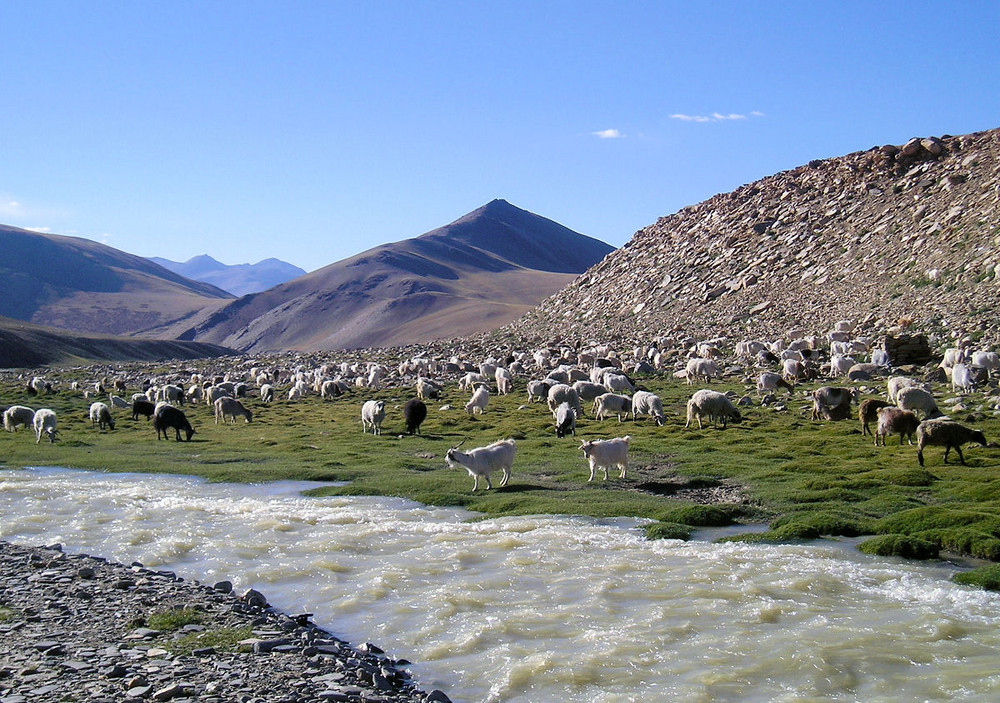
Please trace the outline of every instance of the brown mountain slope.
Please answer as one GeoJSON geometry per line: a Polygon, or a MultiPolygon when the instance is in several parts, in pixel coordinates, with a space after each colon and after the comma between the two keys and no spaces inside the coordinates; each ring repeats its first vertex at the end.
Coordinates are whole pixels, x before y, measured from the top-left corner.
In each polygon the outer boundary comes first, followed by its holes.
{"type": "Polygon", "coordinates": [[[59,328],[92,333],[125,335],[133,334],[186,317],[205,308],[222,305],[234,296],[213,286],[184,278],[148,260],[87,239],[57,235],[41,234],[0,224],[0,315],[59,328]]]}
{"type": "Polygon", "coordinates": [[[646,341],[662,335],[769,337],[799,327],[822,334],[840,319],[852,319],[868,331],[883,331],[910,317],[920,329],[997,343],[1000,294],[1000,129],[956,137],[915,139],[900,147],[890,145],[820,161],[774,175],[666,216],[635,234],[631,241],[525,317],[497,333],[508,336],[549,339],[554,331],[571,338],[646,341]]]}
{"type": "Polygon", "coordinates": [[[184,331],[175,326],[169,332],[184,339],[195,339],[253,352],[286,349],[307,351],[399,345],[474,334],[497,327],[524,314],[540,300],[558,290],[613,249],[609,246],[497,199],[453,223],[416,238],[380,246],[258,294],[242,297],[184,331]]]}
{"type": "Polygon", "coordinates": [[[168,340],[143,340],[119,337],[79,334],[33,324],[0,316],[0,368],[15,368],[113,361],[150,361],[172,359],[190,359],[222,356],[236,353],[231,350],[209,344],[168,340]]]}

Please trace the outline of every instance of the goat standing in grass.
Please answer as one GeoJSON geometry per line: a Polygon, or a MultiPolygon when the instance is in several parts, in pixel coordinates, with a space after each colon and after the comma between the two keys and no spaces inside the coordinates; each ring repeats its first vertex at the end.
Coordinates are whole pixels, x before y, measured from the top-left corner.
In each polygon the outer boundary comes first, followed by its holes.
{"type": "Polygon", "coordinates": [[[473,492],[477,490],[480,477],[485,477],[488,490],[493,488],[490,477],[490,473],[502,472],[502,477],[499,483],[500,488],[506,486],[509,479],[516,451],[516,446],[513,438],[495,442],[487,446],[473,449],[466,453],[459,451],[460,444],[449,449],[446,455],[446,461],[450,467],[460,466],[464,467],[474,479],[473,492]]]}

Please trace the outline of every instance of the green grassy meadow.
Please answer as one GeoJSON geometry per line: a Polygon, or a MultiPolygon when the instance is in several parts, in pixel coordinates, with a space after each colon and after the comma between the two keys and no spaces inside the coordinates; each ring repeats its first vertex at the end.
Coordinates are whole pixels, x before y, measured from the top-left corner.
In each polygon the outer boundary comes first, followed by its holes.
{"type": "MultiPolygon", "coordinates": [[[[918,467],[915,448],[890,437],[886,447],[875,447],[855,419],[836,422],[811,421],[806,393],[821,384],[801,385],[793,398],[777,397],[788,408],[743,407],[744,422],[724,428],[684,429],[686,401],[696,388],[674,378],[641,378],[642,386],[661,395],[668,420],[659,428],[652,421],[578,420],[577,438],[557,439],[545,404],[526,404],[523,379],[509,396],[491,396],[486,414],[470,416],[462,409],[470,394],[451,383],[439,400],[428,401],[429,415],[420,436],[405,436],[401,405],[416,394],[410,387],[378,391],[357,390],[331,401],[312,395],[292,404],[279,392],[274,403],[263,406],[256,397],[243,400],[254,412],[254,422],[216,425],[208,405],[184,406],[196,432],[191,442],[157,440],[150,421],[132,420],[130,410],[114,410],[117,430],[101,432],[87,418],[90,401],[79,391],[60,390],[50,396],[30,397],[11,379],[0,384],[0,406],[52,407],[59,415],[59,441],[36,444],[31,431],[0,432],[0,461],[5,467],[57,466],[117,472],[131,471],[201,475],[212,481],[261,482],[282,479],[347,482],[344,486],[316,488],[315,494],[397,496],[436,506],[458,506],[487,515],[566,514],[599,517],[632,516],[654,520],[646,530],[651,537],[687,537],[694,527],[768,523],[768,531],[751,530],[726,539],[786,542],[829,535],[872,536],[860,546],[871,553],[922,558],[936,556],[940,550],[1000,563],[1000,456],[994,447],[966,446],[964,467],[953,452],[947,465],[940,447],[926,449],[926,468],[918,467]],[[473,480],[464,469],[446,467],[446,449],[464,440],[467,449],[510,436],[517,440],[517,457],[508,486],[472,493],[473,480]],[[587,483],[589,469],[578,447],[581,438],[606,438],[631,435],[629,476],[587,483]],[[371,397],[386,400],[387,416],[381,437],[361,432],[361,403],[371,397]]],[[[997,397],[975,394],[964,400],[969,409],[952,414],[953,419],[982,429],[991,443],[1000,438],[1000,420],[992,410],[997,397]]],[[[85,377],[68,371],[44,374],[60,388],[85,377]]],[[[742,382],[726,382],[711,387],[757,398],[742,382]]],[[[884,394],[884,382],[872,381],[864,398],[884,394]]],[[[942,386],[934,389],[938,399],[953,397],[942,386]]]]}

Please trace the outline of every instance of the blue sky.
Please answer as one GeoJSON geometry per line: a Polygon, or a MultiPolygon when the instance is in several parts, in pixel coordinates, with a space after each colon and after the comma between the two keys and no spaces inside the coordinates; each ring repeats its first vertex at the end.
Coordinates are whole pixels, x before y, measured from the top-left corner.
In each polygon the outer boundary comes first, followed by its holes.
{"type": "Polygon", "coordinates": [[[418,236],[498,197],[618,247],[657,218],[764,176],[822,158],[928,135],[958,134],[1000,127],[1000,6],[999,2],[419,2],[48,2],[0,2],[0,223],[93,239],[135,254],[184,260],[203,252],[232,265],[275,256],[311,271],[379,244],[418,236]]]}

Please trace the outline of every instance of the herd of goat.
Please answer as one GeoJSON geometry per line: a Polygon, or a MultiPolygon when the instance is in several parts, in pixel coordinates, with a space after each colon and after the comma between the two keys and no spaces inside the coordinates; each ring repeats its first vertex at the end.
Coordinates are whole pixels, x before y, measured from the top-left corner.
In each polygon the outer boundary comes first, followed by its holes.
{"type": "MultiPolygon", "coordinates": [[[[941,412],[928,384],[909,376],[894,375],[888,355],[869,340],[852,335],[852,326],[844,321],[823,338],[798,336],[787,342],[739,342],[728,359],[714,342],[688,344],[686,355],[666,354],[656,343],[621,353],[601,344],[583,349],[567,347],[512,353],[475,364],[453,357],[445,360],[417,354],[394,367],[374,362],[282,366],[258,364],[212,376],[198,373],[162,378],[103,379],[83,384],[74,381],[68,387],[90,399],[89,421],[101,431],[115,430],[114,411],[129,411],[134,421],[141,416],[150,419],[159,439],[173,429],[177,442],[196,433],[184,411],[185,403],[205,403],[213,408],[215,422],[253,421],[253,411],[240,400],[256,394],[261,404],[274,403],[278,387],[291,404],[313,393],[325,399],[386,387],[412,387],[416,394],[402,408],[407,434],[417,434],[428,415],[427,401],[438,398],[449,382],[471,394],[464,411],[477,416],[486,413],[492,391],[502,396],[512,393],[517,379],[524,379],[527,409],[540,400],[547,405],[557,437],[576,434],[576,421],[585,415],[585,402],[594,420],[647,418],[658,426],[666,422],[662,399],[641,387],[636,379],[668,374],[689,384],[708,384],[733,375],[755,385],[759,400],[706,388],[697,389],[686,403],[686,427],[703,428],[703,420],[722,428],[742,420],[740,406],[775,403],[782,389],[792,398],[798,382],[834,379],[863,382],[886,377],[886,397],[861,399],[858,387],[825,385],[810,393],[813,420],[842,420],[850,417],[855,403],[863,435],[873,436],[876,446],[892,434],[917,445],[917,461],[923,467],[925,446],[943,446],[945,462],[953,448],[964,465],[962,446],[973,441],[987,447],[983,432],[956,423],[941,412]],[[132,385],[141,389],[125,399],[126,390],[132,385]]],[[[509,481],[516,451],[514,439],[506,439],[462,452],[459,444],[446,450],[447,465],[465,468],[474,480],[473,491],[478,490],[481,478],[492,489],[491,475],[501,475],[500,487],[509,481]]],[[[954,392],[967,393],[1000,374],[1000,360],[995,352],[948,349],[940,365],[954,392]]],[[[601,469],[605,480],[611,467],[626,477],[630,436],[582,441],[579,447],[590,468],[590,482],[601,469]]],[[[11,433],[21,426],[33,429],[37,444],[44,437],[54,443],[58,434],[56,413],[52,409],[13,405],[3,411],[4,428],[11,433]]],[[[368,398],[360,407],[362,430],[379,436],[386,417],[386,401],[368,398]]],[[[26,394],[42,397],[54,389],[44,377],[36,376],[25,383],[26,394]]]]}

